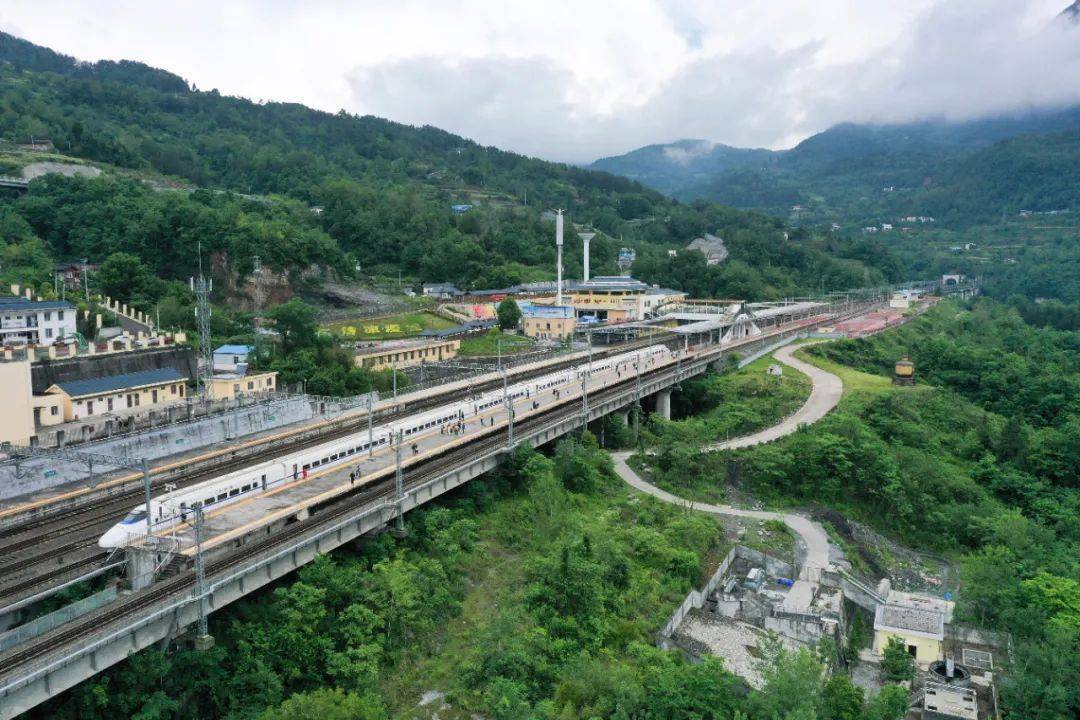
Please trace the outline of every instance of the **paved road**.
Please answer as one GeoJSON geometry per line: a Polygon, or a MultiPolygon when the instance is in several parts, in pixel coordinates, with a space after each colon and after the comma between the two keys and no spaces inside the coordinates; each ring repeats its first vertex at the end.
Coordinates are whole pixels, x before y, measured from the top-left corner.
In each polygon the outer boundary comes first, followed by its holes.
{"type": "MultiPolygon", "coordinates": [[[[799,579],[815,582],[819,580],[820,572],[829,567],[828,535],[819,524],[799,514],[749,510],[729,506],[696,502],[673,495],[643,480],[626,462],[632,451],[612,453],[616,473],[630,485],[665,502],[716,515],[724,515],[765,520],[781,520],[800,538],[807,557],[800,570],[799,579]]],[[[745,447],[771,441],[795,432],[800,425],[813,423],[825,416],[839,401],[844,387],[839,377],[794,358],[790,355],[798,346],[785,346],[773,355],[779,361],[803,372],[810,377],[813,385],[811,394],[807,401],[796,413],[774,426],[754,434],[704,447],[703,451],[745,447]]]]}
{"type": "Polygon", "coordinates": [[[805,345],[789,345],[779,349],[773,355],[778,361],[806,374],[812,380],[812,391],[806,402],[793,414],[778,424],[753,434],[705,446],[703,452],[740,448],[773,441],[796,431],[800,425],[814,423],[823,417],[837,405],[843,393],[843,384],[839,377],[793,357],[792,352],[805,345]]]}

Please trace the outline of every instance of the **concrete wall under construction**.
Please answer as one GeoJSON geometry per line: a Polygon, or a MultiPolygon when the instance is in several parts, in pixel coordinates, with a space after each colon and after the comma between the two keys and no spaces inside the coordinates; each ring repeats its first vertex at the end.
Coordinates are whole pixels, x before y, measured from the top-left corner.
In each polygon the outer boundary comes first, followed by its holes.
{"type": "MultiPolygon", "coordinates": [[[[84,452],[153,460],[196,450],[221,442],[311,419],[313,414],[312,404],[302,397],[285,398],[225,412],[196,420],[168,425],[148,431],[118,436],[105,440],[77,445],[72,449],[84,452]]],[[[45,456],[19,462],[18,470],[12,462],[0,466],[0,500],[8,500],[24,495],[52,490],[73,483],[88,483],[88,467],[86,463],[45,456]]],[[[116,468],[95,468],[98,481],[102,473],[114,472],[116,468]]]]}

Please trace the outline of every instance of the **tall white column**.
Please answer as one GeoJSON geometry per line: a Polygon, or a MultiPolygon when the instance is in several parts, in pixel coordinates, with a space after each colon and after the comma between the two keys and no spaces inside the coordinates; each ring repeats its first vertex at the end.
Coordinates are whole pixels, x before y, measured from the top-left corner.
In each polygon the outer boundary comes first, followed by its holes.
{"type": "Polygon", "coordinates": [[[563,306],[562,281],[562,258],[563,236],[564,231],[563,226],[563,211],[559,209],[556,216],[556,233],[557,255],[557,290],[556,305],[563,306]]]}
{"type": "Polygon", "coordinates": [[[583,281],[588,282],[590,275],[590,241],[595,235],[595,233],[578,233],[583,242],[583,281]]]}

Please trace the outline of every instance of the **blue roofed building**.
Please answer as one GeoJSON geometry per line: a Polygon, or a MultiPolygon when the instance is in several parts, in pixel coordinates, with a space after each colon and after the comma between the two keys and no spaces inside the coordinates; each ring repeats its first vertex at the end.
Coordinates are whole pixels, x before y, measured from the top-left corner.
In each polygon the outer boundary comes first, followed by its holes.
{"type": "Polygon", "coordinates": [[[213,355],[213,371],[218,372],[240,372],[244,369],[237,366],[247,366],[249,355],[253,353],[254,349],[251,345],[227,344],[215,349],[213,355]]]}

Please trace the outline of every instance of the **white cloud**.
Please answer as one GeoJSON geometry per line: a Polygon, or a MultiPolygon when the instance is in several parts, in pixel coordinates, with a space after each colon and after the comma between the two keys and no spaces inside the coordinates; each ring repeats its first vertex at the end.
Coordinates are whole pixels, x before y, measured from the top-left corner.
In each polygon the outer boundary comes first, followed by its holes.
{"type": "Polygon", "coordinates": [[[174,71],[200,86],[258,99],[298,101],[333,112],[341,108],[411,123],[435,125],[493,145],[553,159],[582,161],[648,144],[691,136],[734,145],[782,147],[842,120],[902,120],[931,115],[962,118],[1028,107],[1080,102],[1080,27],[1053,22],[1065,0],[911,0],[902,4],[888,0],[773,0],[767,4],[730,0],[610,0],[599,2],[501,0],[360,2],[247,0],[148,3],[137,0],[6,0],[0,11],[0,27],[82,59],[132,58],[174,71]]]}
{"type": "Polygon", "coordinates": [[[705,140],[700,140],[692,144],[676,146],[668,146],[663,149],[663,154],[665,158],[673,163],[686,166],[698,158],[702,157],[709,154],[715,146],[715,143],[705,140]]]}

